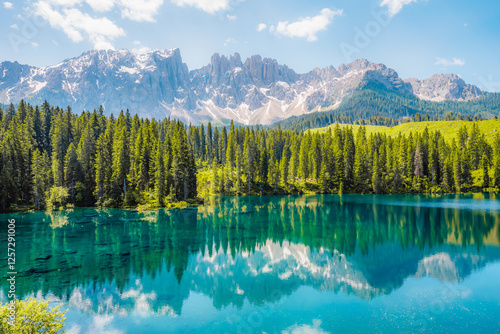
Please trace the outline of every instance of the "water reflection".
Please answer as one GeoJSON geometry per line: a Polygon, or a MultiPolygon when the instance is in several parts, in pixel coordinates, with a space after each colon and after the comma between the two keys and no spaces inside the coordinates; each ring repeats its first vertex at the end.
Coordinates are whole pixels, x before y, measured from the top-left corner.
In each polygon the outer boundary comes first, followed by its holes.
{"type": "MultiPolygon", "coordinates": [[[[183,305],[191,293],[198,293],[209,297],[217,310],[230,305],[241,309],[246,301],[256,306],[277,302],[303,286],[311,287],[319,291],[338,291],[364,299],[388,294],[402,286],[407,277],[433,277],[444,282],[460,282],[474,271],[500,259],[499,235],[500,203],[494,196],[483,198],[478,208],[472,196],[326,196],[214,198],[197,210],[140,212],[109,209],[78,209],[48,213],[39,212],[15,216],[18,226],[18,238],[24,242],[17,252],[18,281],[17,292],[21,296],[50,294],[87,313],[127,316],[132,313],[176,316],[182,314],[183,305]]],[[[5,233],[2,229],[0,247],[4,247],[5,233]]],[[[0,286],[6,292],[5,279],[0,286]]],[[[0,300],[5,301],[3,293],[0,300]]]]}

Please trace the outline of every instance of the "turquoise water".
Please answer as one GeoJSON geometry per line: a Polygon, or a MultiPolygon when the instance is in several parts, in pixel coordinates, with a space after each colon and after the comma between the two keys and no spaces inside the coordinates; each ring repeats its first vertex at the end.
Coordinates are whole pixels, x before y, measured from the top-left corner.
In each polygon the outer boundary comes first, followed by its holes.
{"type": "MultiPolygon", "coordinates": [[[[1,222],[14,218],[17,224],[17,297],[51,298],[53,305],[62,303],[67,312],[67,330],[71,333],[402,333],[500,333],[500,196],[479,194],[454,196],[333,195],[246,197],[215,197],[196,210],[156,211],[140,212],[112,209],[77,208],[63,211],[0,215],[1,222]]],[[[7,282],[0,282],[0,301],[6,302],[7,282]]],[[[1,229],[0,249],[6,249],[6,229],[1,229]]],[[[2,259],[0,272],[7,273],[6,258],[2,259]]]]}

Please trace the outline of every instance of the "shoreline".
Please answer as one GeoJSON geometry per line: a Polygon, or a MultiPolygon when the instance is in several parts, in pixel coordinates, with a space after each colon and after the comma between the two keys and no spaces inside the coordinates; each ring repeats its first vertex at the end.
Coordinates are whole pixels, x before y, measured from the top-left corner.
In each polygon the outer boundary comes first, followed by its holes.
{"type": "Polygon", "coordinates": [[[487,194],[492,195],[500,194],[500,191],[493,191],[489,192],[485,191],[478,191],[474,192],[469,192],[452,193],[444,192],[407,193],[378,194],[370,193],[369,194],[351,193],[345,193],[341,194],[333,193],[305,193],[275,194],[263,194],[241,195],[227,195],[213,194],[207,195],[201,198],[197,198],[198,202],[192,203],[182,201],[173,203],[169,206],[159,206],[141,205],[134,207],[114,207],[92,206],[73,206],[61,207],[51,210],[39,208],[27,207],[21,209],[4,211],[0,211],[0,215],[12,213],[19,214],[24,214],[49,211],[50,212],[55,212],[63,210],[69,210],[77,208],[82,209],[86,208],[93,209],[116,209],[134,212],[154,211],[163,209],[166,210],[197,210],[198,207],[206,204],[206,198],[213,197],[231,197],[235,198],[256,197],[266,197],[305,196],[327,195],[340,196],[338,197],[353,195],[366,196],[389,196],[408,195],[413,196],[422,195],[434,197],[440,196],[487,194]]]}

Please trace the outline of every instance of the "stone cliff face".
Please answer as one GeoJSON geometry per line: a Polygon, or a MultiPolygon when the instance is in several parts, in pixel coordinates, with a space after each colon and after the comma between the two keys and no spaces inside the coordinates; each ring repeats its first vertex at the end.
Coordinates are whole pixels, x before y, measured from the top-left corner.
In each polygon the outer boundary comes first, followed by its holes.
{"type": "Polygon", "coordinates": [[[482,94],[480,89],[473,85],[467,84],[457,74],[437,74],[428,79],[426,79],[421,81],[413,78],[404,80],[412,86],[413,94],[423,99],[435,101],[442,101],[446,100],[463,101],[473,99],[482,94]]]}
{"type": "Polygon", "coordinates": [[[343,99],[374,81],[388,89],[404,94],[414,94],[420,98],[437,101],[448,100],[462,101],[476,98],[484,94],[475,86],[466,84],[459,76],[451,74],[441,74],[422,81],[415,79],[402,80],[393,69],[361,59],[348,64],[342,64],[336,69],[332,66],[300,74],[274,60],[255,55],[243,61],[238,53],[228,57],[214,54],[207,66],[190,72],[182,60],[179,49],[167,50],[157,50],[144,54],[133,54],[127,50],[89,51],[78,57],[68,59],[54,66],[40,68],[9,62],[0,63],[0,103],[18,102],[21,98],[33,103],[41,103],[46,100],[55,105],[64,106],[70,105],[75,111],[95,109],[102,105],[107,113],[116,112],[126,108],[142,116],[160,118],[170,116],[194,123],[210,121],[219,122],[224,118],[247,124],[269,124],[296,115],[338,106],[343,99]]]}

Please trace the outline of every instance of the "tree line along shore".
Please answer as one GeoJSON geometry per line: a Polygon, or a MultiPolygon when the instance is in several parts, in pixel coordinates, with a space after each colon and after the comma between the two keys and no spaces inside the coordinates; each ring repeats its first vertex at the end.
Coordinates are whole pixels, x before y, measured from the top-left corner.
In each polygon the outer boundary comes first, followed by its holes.
{"type": "Polygon", "coordinates": [[[102,107],[92,112],[73,113],[69,107],[64,109],[44,102],[40,107],[21,102],[16,107],[12,104],[4,110],[0,109],[0,210],[57,208],[61,206],[152,207],[187,205],[199,202],[197,198],[207,195],[249,195],[272,194],[327,193],[391,194],[397,193],[496,191],[500,190],[500,134],[487,138],[476,121],[459,128],[454,137],[444,136],[440,130],[424,130],[390,135],[360,127],[333,125],[322,131],[308,131],[302,132],[257,126],[214,126],[210,123],[194,127],[169,118],[160,120],[140,118],[127,111],[105,117],[102,107]]]}

